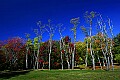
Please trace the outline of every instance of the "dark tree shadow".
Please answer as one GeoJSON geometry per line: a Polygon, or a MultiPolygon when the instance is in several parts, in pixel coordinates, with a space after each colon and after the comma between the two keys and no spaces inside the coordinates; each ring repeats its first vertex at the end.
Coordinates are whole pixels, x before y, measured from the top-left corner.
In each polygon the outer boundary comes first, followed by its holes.
{"type": "Polygon", "coordinates": [[[21,71],[14,71],[4,72],[0,72],[0,79],[9,79],[9,78],[21,75],[24,75],[30,72],[32,70],[23,70],[21,71]]]}

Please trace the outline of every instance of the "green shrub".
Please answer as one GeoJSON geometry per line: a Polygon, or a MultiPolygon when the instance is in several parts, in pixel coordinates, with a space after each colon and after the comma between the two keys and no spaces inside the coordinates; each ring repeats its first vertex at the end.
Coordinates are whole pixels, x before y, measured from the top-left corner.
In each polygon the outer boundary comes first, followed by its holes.
{"type": "Polygon", "coordinates": [[[115,54],[115,59],[119,64],[120,62],[120,54],[115,54]]]}

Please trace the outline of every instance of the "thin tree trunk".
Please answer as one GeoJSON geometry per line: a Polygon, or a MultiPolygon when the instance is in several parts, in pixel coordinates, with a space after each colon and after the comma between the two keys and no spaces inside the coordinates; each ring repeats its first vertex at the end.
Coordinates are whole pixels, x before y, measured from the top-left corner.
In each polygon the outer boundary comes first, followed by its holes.
{"type": "Polygon", "coordinates": [[[75,57],[74,59],[76,47],[76,26],[75,24],[74,35],[74,49],[72,55],[72,69],[74,69],[74,61],[75,57]]]}
{"type": "Polygon", "coordinates": [[[110,68],[110,59],[108,55],[108,71],[110,68]]]}
{"type": "Polygon", "coordinates": [[[92,30],[91,25],[90,26],[90,51],[92,58],[93,70],[95,70],[95,63],[94,59],[95,61],[94,56],[92,52],[92,35],[91,37],[92,32],[91,34],[92,30]]]}
{"type": "Polygon", "coordinates": [[[111,60],[112,70],[114,70],[113,58],[112,51],[111,53],[111,60]]]}
{"type": "Polygon", "coordinates": [[[93,60],[92,58],[93,66],[93,70],[95,70],[95,59],[93,55],[92,56],[93,60]]]}
{"type": "Polygon", "coordinates": [[[86,67],[87,69],[87,65],[88,53],[88,39],[87,41],[87,48],[86,53],[86,57],[85,61],[86,67]]]}
{"type": "Polygon", "coordinates": [[[70,64],[69,59],[67,54],[67,57],[68,69],[70,69],[70,64]]]}
{"type": "MultiPolygon", "coordinates": [[[[110,50],[111,60],[112,70],[114,70],[113,60],[112,47],[113,46],[112,43],[112,39],[111,40],[110,50]]],[[[114,36],[113,33],[113,25],[111,25],[111,19],[109,17],[108,22],[108,24],[110,28],[110,32],[113,39],[114,36]]]]}
{"type": "Polygon", "coordinates": [[[61,53],[61,58],[62,64],[61,62],[62,66],[62,71],[63,69],[63,63],[62,52],[61,53]]]}
{"type": "Polygon", "coordinates": [[[35,62],[36,64],[35,55],[35,48],[34,50],[33,61],[33,69],[35,69],[35,62]]]}
{"type": "Polygon", "coordinates": [[[107,56],[107,64],[106,62],[107,65],[106,70],[109,70],[108,58],[107,56]]]}
{"type": "Polygon", "coordinates": [[[105,66],[104,57],[103,59],[103,66],[105,66]]]}
{"type": "Polygon", "coordinates": [[[60,42],[60,47],[61,55],[61,59],[62,71],[63,69],[63,63],[62,52],[62,44],[61,44],[63,41],[62,37],[61,36],[60,42]],[[62,42],[61,41],[62,39],[62,42]]]}
{"type": "Polygon", "coordinates": [[[50,69],[50,52],[49,54],[49,71],[50,69]]]}
{"type": "Polygon", "coordinates": [[[76,29],[79,23],[79,17],[77,18],[70,19],[72,20],[70,21],[74,26],[72,30],[73,30],[74,34],[74,50],[72,54],[72,69],[74,69],[74,63],[75,57],[74,59],[76,47],[75,43],[76,45],[76,29]]]}
{"type": "MultiPolygon", "coordinates": [[[[104,60],[103,61],[105,60],[107,65],[107,60],[105,52],[104,52],[102,48],[102,52],[104,56],[104,60]]],[[[104,63],[104,66],[106,66],[104,61],[103,65],[104,63]]]]}
{"type": "Polygon", "coordinates": [[[26,69],[28,69],[28,49],[27,47],[26,59],[26,69]]]}
{"type": "Polygon", "coordinates": [[[106,49],[107,61],[106,65],[107,64],[106,70],[109,70],[109,58],[108,47],[107,36],[106,39],[106,49]]]}
{"type": "MultiPolygon", "coordinates": [[[[67,64],[68,64],[68,69],[70,69],[70,60],[69,60],[69,55],[70,53],[68,54],[67,50],[66,50],[67,64]]],[[[68,47],[68,49],[71,49],[68,47]]],[[[68,50],[69,52],[70,50],[68,50]]],[[[63,43],[64,44],[64,43],[63,43]]],[[[64,46],[65,46],[65,45],[64,46]]]]}
{"type": "Polygon", "coordinates": [[[50,58],[51,54],[52,50],[51,52],[52,48],[52,40],[50,36],[50,41],[49,44],[50,42],[50,47],[49,58],[49,71],[51,69],[50,67],[51,61],[50,63],[51,58],[50,60],[51,56],[50,58]]]}
{"type": "Polygon", "coordinates": [[[40,44],[38,44],[37,56],[37,62],[36,60],[37,64],[37,70],[39,67],[39,54],[40,44]]]}
{"type": "Polygon", "coordinates": [[[75,48],[74,49],[74,50],[72,54],[72,69],[74,69],[74,60],[75,48]]]}
{"type": "Polygon", "coordinates": [[[111,38],[111,43],[110,50],[111,60],[112,70],[114,70],[113,59],[112,48],[112,40],[111,38]]]}
{"type": "Polygon", "coordinates": [[[73,52],[72,47],[69,46],[69,51],[68,49],[70,56],[69,64],[69,68],[70,70],[70,65],[72,65],[72,54],[73,52]]]}
{"type": "Polygon", "coordinates": [[[98,58],[99,64],[102,70],[101,62],[98,54],[98,58]]]}

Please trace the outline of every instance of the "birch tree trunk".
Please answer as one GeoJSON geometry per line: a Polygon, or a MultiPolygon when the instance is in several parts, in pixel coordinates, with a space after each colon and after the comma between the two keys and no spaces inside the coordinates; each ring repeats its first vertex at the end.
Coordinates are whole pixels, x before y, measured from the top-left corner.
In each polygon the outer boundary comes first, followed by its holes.
{"type": "Polygon", "coordinates": [[[37,69],[39,69],[39,59],[40,55],[39,57],[40,51],[40,47],[42,40],[42,36],[44,32],[45,26],[44,24],[43,26],[41,21],[38,21],[37,24],[39,28],[39,29],[40,30],[36,29],[33,31],[35,32],[37,37],[38,37],[38,44],[37,57],[36,55],[37,60],[36,58],[37,62],[36,60],[37,65],[37,69]]]}
{"type": "Polygon", "coordinates": [[[27,46],[26,58],[26,69],[28,69],[28,52],[29,48],[27,46]]]}
{"type": "Polygon", "coordinates": [[[113,59],[112,48],[112,40],[111,38],[111,43],[110,50],[111,60],[112,70],[114,70],[113,59]]]}
{"type": "Polygon", "coordinates": [[[74,38],[74,48],[72,56],[72,69],[74,69],[74,64],[75,60],[74,62],[75,57],[74,59],[76,48],[76,28],[75,26],[74,38]]]}
{"type": "Polygon", "coordinates": [[[112,70],[114,70],[113,59],[113,55],[111,50],[111,46],[110,48],[111,60],[112,70]]]}
{"type": "Polygon", "coordinates": [[[109,59],[108,46],[108,39],[107,41],[108,38],[106,36],[106,52],[105,53],[107,57],[107,64],[106,62],[107,65],[106,70],[109,70],[109,62],[110,64],[109,59]]]}
{"type": "Polygon", "coordinates": [[[98,54],[98,58],[99,64],[102,70],[101,62],[98,54]]]}
{"type": "Polygon", "coordinates": [[[87,65],[88,53],[88,39],[87,41],[87,48],[86,53],[86,57],[85,61],[86,67],[87,69],[87,65]]]}
{"type": "Polygon", "coordinates": [[[50,71],[50,66],[51,62],[50,64],[51,60],[50,62],[51,58],[50,60],[51,56],[50,58],[51,52],[51,47],[52,49],[51,44],[51,40],[50,43],[50,48],[49,59],[49,69],[50,71]]]}
{"type": "Polygon", "coordinates": [[[48,23],[46,26],[48,26],[49,30],[46,28],[45,28],[49,34],[50,37],[49,40],[50,47],[48,48],[50,49],[49,52],[49,71],[51,69],[50,64],[51,64],[50,60],[51,60],[52,46],[52,39],[55,31],[55,27],[51,24],[51,20],[49,18],[48,23]]]}
{"type": "Polygon", "coordinates": [[[95,61],[94,56],[92,52],[93,52],[92,49],[92,38],[91,33],[92,35],[91,31],[92,33],[91,23],[90,25],[90,53],[92,57],[93,70],[95,70],[95,61]]]}
{"type": "Polygon", "coordinates": [[[33,61],[33,69],[35,69],[35,62],[36,64],[35,57],[35,48],[34,50],[33,61]]]}
{"type": "Polygon", "coordinates": [[[51,40],[52,36],[50,36],[50,41],[49,42],[50,46],[49,57],[49,71],[51,69],[50,64],[51,66],[51,54],[52,50],[51,52],[52,48],[52,38],[51,40]]]}
{"type": "Polygon", "coordinates": [[[63,69],[63,58],[62,55],[63,57],[62,53],[63,55],[62,50],[62,46],[63,40],[61,36],[60,43],[60,49],[61,55],[61,59],[62,71],[63,69]]]}
{"type": "MultiPolygon", "coordinates": [[[[112,39],[111,38],[110,45],[110,50],[111,60],[112,70],[114,70],[113,60],[112,47],[113,47],[112,43],[112,39]]],[[[113,35],[113,28],[112,30],[113,26],[112,24],[111,26],[111,19],[108,19],[108,24],[110,28],[110,32],[113,39],[114,36],[113,35]]]]}
{"type": "Polygon", "coordinates": [[[63,36],[62,38],[62,33],[65,29],[66,28],[62,28],[62,24],[60,24],[58,25],[60,37],[60,49],[61,61],[62,71],[64,67],[63,66],[63,56],[62,53],[63,55],[62,51],[64,47],[63,36]],[[63,44],[63,45],[62,46],[62,44],[63,44]]]}
{"type": "Polygon", "coordinates": [[[36,58],[37,62],[36,60],[37,64],[37,70],[39,67],[39,54],[40,44],[38,42],[38,46],[37,55],[37,60],[36,58]]]}
{"type": "Polygon", "coordinates": [[[74,49],[72,55],[72,69],[74,69],[74,61],[75,57],[74,59],[75,51],[75,42],[74,44],[74,49]]]}
{"type": "Polygon", "coordinates": [[[76,47],[76,29],[79,23],[79,16],[78,18],[74,18],[69,21],[75,26],[72,28],[72,30],[74,34],[74,49],[72,55],[72,69],[74,69],[74,61],[75,63],[74,59],[76,58],[74,58],[76,47]]]}

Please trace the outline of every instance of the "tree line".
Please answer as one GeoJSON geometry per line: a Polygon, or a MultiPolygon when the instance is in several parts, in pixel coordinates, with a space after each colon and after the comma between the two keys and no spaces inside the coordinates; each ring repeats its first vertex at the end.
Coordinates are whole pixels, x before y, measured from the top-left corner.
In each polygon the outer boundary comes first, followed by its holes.
{"type": "Polygon", "coordinates": [[[86,11],[84,15],[84,17],[88,27],[85,26],[87,25],[83,25],[79,27],[78,24],[80,24],[80,18],[74,18],[70,20],[70,23],[73,24],[73,28],[71,30],[73,33],[73,42],[72,42],[70,37],[69,36],[65,36],[62,34],[65,29],[62,24],[54,25],[51,22],[51,20],[48,20],[48,24],[44,24],[40,21],[37,22],[39,29],[35,29],[34,31],[36,35],[37,36],[33,39],[35,40],[30,39],[30,34],[25,34],[26,36],[26,40],[19,37],[10,38],[10,39],[3,41],[0,42],[0,69],[3,70],[9,70],[28,69],[63,69],[74,69],[75,66],[84,64],[86,69],[88,66],[92,66],[92,69],[95,70],[95,66],[98,65],[102,68],[106,66],[106,70],[110,70],[110,69],[114,70],[114,62],[119,62],[120,64],[120,55],[119,50],[120,42],[119,38],[120,34],[119,34],[115,37],[113,34],[113,25],[111,19],[109,18],[106,20],[103,19],[102,15],[92,11],[90,12],[86,11]],[[77,28],[82,31],[85,36],[84,42],[76,42],[77,28]],[[58,31],[60,35],[60,39],[57,41],[53,40],[53,37],[56,29],[58,29],[58,31]],[[45,42],[42,42],[43,35],[45,31],[47,31],[49,35],[49,40],[45,42]],[[94,25],[95,26],[97,31],[95,35],[92,34],[94,25]]]}

